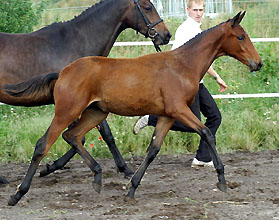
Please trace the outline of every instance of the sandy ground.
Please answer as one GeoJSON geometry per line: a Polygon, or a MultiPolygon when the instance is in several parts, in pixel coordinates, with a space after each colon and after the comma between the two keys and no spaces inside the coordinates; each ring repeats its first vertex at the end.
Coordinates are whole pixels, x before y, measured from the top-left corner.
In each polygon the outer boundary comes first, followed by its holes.
{"type": "MultiPolygon", "coordinates": [[[[23,180],[28,164],[10,164],[2,165],[0,176],[6,177],[11,183],[0,187],[0,220],[27,219],[69,219],[73,220],[104,219],[127,219],[131,220],[150,219],[189,219],[252,220],[279,220],[279,151],[265,151],[257,153],[240,152],[220,155],[225,165],[225,170],[229,188],[227,193],[219,192],[216,187],[217,175],[211,168],[204,168],[196,169],[189,166],[194,155],[172,156],[158,156],[149,167],[136,193],[134,201],[127,202],[124,200],[129,181],[128,179],[123,178],[123,174],[117,173],[113,159],[98,159],[103,169],[103,185],[100,195],[94,191],[91,183],[93,179],[88,167],[80,161],[72,161],[67,164],[66,168],[48,176],[40,178],[38,176],[39,172],[35,175],[29,192],[23,197],[17,205],[13,207],[7,206],[7,201],[10,195],[14,193],[18,184],[23,180]]],[[[135,171],[144,158],[134,158],[126,162],[135,171]]]]}

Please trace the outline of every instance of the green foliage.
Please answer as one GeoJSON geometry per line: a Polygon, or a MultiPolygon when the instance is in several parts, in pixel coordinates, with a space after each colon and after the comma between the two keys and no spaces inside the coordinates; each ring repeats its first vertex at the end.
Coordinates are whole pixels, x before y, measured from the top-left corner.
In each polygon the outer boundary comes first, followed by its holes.
{"type": "Polygon", "coordinates": [[[44,3],[40,4],[35,8],[32,7],[32,1],[30,0],[0,0],[0,31],[2,32],[15,33],[25,33],[30,32],[33,30],[33,26],[38,24],[40,20],[40,17],[44,7],[44,3]]]}
{"type": "Polygon", "coordinates": [[[259,48],[262,59],[264,64],[263,68],[260,72],[260,78],[265,82],[269,82],[271,79],[276,78],[278,77],[279,69],[278,60],[279,62],[279,55],[278,50],[279,52],[279,46],[278,42],[273,42],[271,43],[257,44],[257,48],[259,48]]]}

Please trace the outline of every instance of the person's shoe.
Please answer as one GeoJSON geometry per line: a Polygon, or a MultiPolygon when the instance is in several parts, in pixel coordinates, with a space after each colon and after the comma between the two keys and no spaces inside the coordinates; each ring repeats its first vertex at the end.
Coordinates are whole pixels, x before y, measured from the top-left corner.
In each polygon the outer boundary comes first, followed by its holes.
{"type": "Polygon", "coordinates": [[[194,158],[192,162],[191,168],[192,167],[196,168],[203,167],[210,167],[214,168],[214,166],[213,161],[207,162],[200,161],[195,158],[194,158]]]}
{"type": "Polygon", "coordinates": [[[144,115],[146,116],[139,117],[139,118],[134,125],[133,130],[134,134],[136,134],[137,135],[141,129],[142,129],[148,125],[148,123],[149,115],[144,115]]]}

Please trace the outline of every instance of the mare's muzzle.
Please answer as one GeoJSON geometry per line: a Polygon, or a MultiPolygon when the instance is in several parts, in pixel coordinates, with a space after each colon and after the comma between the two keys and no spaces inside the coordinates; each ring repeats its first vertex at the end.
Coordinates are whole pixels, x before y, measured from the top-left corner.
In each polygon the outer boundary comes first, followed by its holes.
{"type": "MultiPolygon", "coordinates": [[[[155,37],[160,34],[158,32],[154,27],[161,22],[163,22],[163,19],[160,18],[159,20],[151,24],[149,20],[144,13],[141,8],[139,4],[138,0],[134,0],[134,2],[136,6],[136,17],[137,15],[138,10],[143,19],[145,23],[148,28],[147,32],[145,34],[146,39],[148,37],[152,39],[154,42],[155,37]]],[[[139,24],[135,25],[138,26],[138,25],[139,24]]],[[[137,22],[138,24],[138,19],[137,22]]]]}

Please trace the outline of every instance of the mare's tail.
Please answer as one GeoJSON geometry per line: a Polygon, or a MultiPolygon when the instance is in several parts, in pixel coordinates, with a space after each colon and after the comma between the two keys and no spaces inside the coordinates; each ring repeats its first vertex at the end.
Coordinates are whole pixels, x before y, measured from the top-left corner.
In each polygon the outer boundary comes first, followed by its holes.
{"type": "Polygon", "coordinates": [[[54,86],[59,75],[59,73],[48,73],[50,74],[41,75],[34,77],[30,79],[17,84],[7,84],[3,85],[2,90],[9,95],[16,98],[10,103],[14,105],[31,106],[37,106],[50,104],[54,104],[53,92],[54,86]]]}

